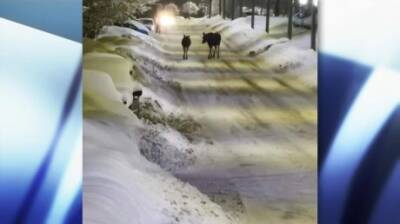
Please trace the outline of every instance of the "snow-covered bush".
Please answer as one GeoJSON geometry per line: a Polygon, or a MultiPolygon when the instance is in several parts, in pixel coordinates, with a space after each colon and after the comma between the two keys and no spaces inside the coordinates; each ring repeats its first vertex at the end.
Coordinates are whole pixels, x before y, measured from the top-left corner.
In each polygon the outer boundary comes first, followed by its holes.
{"type": "Polygon", "coordinates": [[[194,15],[198,13],[200,9],[196,4],[197,3],[191,2],[193,1],[189,1],[185,3],[182,6],[182,13],[189,15],[194,15]]]}
{"type": "Polygon", "coordinates": [[[180,15],[179,14],[179,9],[177,5],[173,3],[171,3],[167,4],[164,8],[164,10],[170,12],[171,14],[172,12],[174,16],[180,15]]]}

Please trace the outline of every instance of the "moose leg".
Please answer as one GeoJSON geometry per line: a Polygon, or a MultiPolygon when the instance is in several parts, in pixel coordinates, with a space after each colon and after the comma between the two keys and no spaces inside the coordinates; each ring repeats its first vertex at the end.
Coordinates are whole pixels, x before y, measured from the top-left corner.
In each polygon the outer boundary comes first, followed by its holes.
{"type": "Polygon", "coordinates": [[[217,57],[219,60],[220,56],[220,45],[217,45],[217,57]]]}
{"type": "Polygon", "coordinates": [[[208,59],[210,59],[212,54],[212,47],[209,47],[209,52],[208,59]]]}
{"type": "Polygon", "coordinates": [[[184,49],[184,59],[187,59],[188,49],[186,46],[184,49]]]}

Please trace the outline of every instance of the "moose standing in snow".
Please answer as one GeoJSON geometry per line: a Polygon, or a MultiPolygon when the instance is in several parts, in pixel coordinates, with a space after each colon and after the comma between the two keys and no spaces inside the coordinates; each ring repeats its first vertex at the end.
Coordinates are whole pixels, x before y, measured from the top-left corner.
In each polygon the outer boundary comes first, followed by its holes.
{"type": "Polygon", "coordinates": [[[191,41],[190,36],[188,36],[184,35],[182,40],[183,54],[183,59],[186,60],[188,59],[188,51],[191,44],[191,41]]]}
{"type": "Polygon", "coordinates": [[[202,42],[203,44],[207,42],[209,47],[209,52],[208,59],[215,58],[216,53],[218,59],[220,55],[219,53],[221,40],[221,35],[218,33],[203,33],[203,40],[202,42]]]}

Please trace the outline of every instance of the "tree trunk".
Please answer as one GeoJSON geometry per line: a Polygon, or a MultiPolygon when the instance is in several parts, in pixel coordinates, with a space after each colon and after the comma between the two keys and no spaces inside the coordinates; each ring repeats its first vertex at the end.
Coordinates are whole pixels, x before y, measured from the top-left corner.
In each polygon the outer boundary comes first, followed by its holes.
{"type": "Polygon", "coordinates": [[[266,32],[269,33],[269,29],[270,17],[270,4],[271,0],[266,0],[266,32]]]}
{"type": "Polygon", "coordinates": [[[275,3],[274,15],[277,16],[281,15],[280,14],[280,0],[276,0],[275,3]]]}
{"type": "Polygon", "coordinates": [[[231,19],[234,20],[235,18],[235,0],[231,0],[231,19]]]}
{"type": "Polygon", "coordinates": [[[255,24],[255,0],[251,0],[252,11],[251,22],[251,26],[254,30],[255,24]]]}
{"type": "Polygon", "coordinates": [[[292,0],[288,0],[288,39],[292,39],[292,30],[293,14],[293,9],[292,0]]]}

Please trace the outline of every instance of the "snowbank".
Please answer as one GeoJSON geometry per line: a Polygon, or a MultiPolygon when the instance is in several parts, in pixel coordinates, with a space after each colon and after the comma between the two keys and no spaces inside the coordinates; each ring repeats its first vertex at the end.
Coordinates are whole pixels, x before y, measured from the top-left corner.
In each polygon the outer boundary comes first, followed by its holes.
{"type": "Polygon", "coordinates": [[[227,224],[233,222],[224,213],[221,207],[212,202],[195,188],[178,180],[141,156],[139,152],[138,142],[143,132],[136,124],[129,119],[121,120],[117,118],[110,119],[105,117],[102,118],[86,118],[84,122],[84,184],[84,223],[152,224],[169,223],[174,224],[181,223],[204,224],[214,223],[227,224]]]}
{"type": "Polygon", "coordinates": [[[113,51],[114,51],[114,49],[111,45],[94,40],[86,38],[84,38],[83,43],[83,53],[85,54],[91,52],[98,52],[109,53],[113,51]]]}
{"type": "Polygon", "coordinates": [[[221,22],[216,22],[212,27],[213,30],[222,34],[224,38],[227,42],[226,42],[230,47],[241,50],[245,50],[249,45],[255,42],[261,38],[266,37],[267,34],[261,30],[253,30],[248,24],[245,17],[239,18],[232,21],[228,20],[223,20],[220,16],[213,20],[219,21],[221,22]]]}
{"type": "Polygon", "coordinates": [[[195,158],[188,142],[177,132],[167,127],[154,127],[150,129],[142,124],[131,111],[122,105],[119,98],[119,94],[110,75],[100,71],[84,70],[84,110],[85,114],[84,125],[84,217],[85,223],[151,224],[168,223],[188,223],[199,224],[218,223],[225,224],[232,223],[219,206],[212,202],[195,188],[178,180],[161,169],[158,165],[167,170],[171,170],[192,164],[195,158]]]}
{"type": "Polygon", "coordinates": [[[166,114],[170,114],[172,113],[176,115],[178,115],[182,112],[179,107],[170,102],[174,102],[171,100],[169,100],[159,96],[153,91],[149,88],[143,87],[143,94],[142,98],[149,98],[155,101],[160,104],[160,106],[162,109],[166,114]]]}
{"type": "Polygon", "coordinates": [[[136,81],[135,83],[130,75],[130,73],[133,66],[131,62],[120,56],[115,54],[104,53],[92,52],[84,55],[84,69],[100,71],[109,74],[117,90],[122,94],[123,102],[127,105],[133,104],[132,103],[133,98],[132,93],[135,91],[141,90],[141,86],[136,81]]]}
{"type": "Polygon", "coordinates": [[[233,20],[224,19],[218,15],[209,19],[202,19],[201,21],[208,23],[211,29],[215,32],[220,32],[227,46],[233,50],[237,51],[243,55],[254,57],[264,63],[273,70],[276,74],[287,75],[293,75],[298,77],[307,85],[313,88],[317,87],[317,53],[310,49],[310,32],[302,28],[298,28],[294,29],[294,36],[291,41],[286,37],[287,23],[287,17],[271,17],[270,22],[270,33],[265,33],[265,16],[255,16],[255,28],[251,29],[251,16],[244,17],[233,20]]]}
{"type": "Polygon", "coordinates": [[[97,37],[97,39],[105,37],[119,36],[120,37],[127,37],[132,39],[136,39],[147,42],[148,43],[154,43],[155,40],[150,36],[136,31],[132,29],[123,27],[115,26],[105,26],[101,29],[100,33],[97,37]]]}
{"type": "MultiPolygon", "coordinates": [[[[125,30],[118,29],[119,33],[112,29],[109,36],[105,35],[96,41],[92,41],[84,56],[84,187],[84,211],[83,219],[85,223],[152,224],[168,223],[173,224],[183,223],[202,224],[216,223],[221,224],[233,223],[232,218],[227,216],[220,207],[193,187],[178,180],[164,170],[170,171],[192,165],[197,157],[188,140],[175,130],[168,126],[144,124],[133,112],[121,103],[127,97],[132,95],[132,91],[141,89],[140,85],[131,78],[132,62],[114,53],[119,48],[125,46],[124,40],[114,38],[122,35],[125,30]]],[[[162,113],[172,113],[175,107],[148,89],[144,89],[141,99],[150,98],[159,105],[162,113]]]]}
{"type": "Polygon", "coordinates": [[[123,104],[121,99],[122,97],[116,89],[114,85],[110,81],[107,74],[102,73],[97,71],[84,70],[84,86],[85,84],[83,95],[84,102],[83,107],[84,117],[99,116],[103,116],[112,117],[116,116],[130,119],[131,121],[135,121],[136,126],[140,127],[142,125],[138,118],[123,104]]]}
{"type": "Polygon", "coordinates": [[[147,27],[143,24],[138,21],[134,20],[128,20],[124,23],[127,23],[135,26],[141,30],[148,31],[146,32],[150,33],[150,31],[148,27],[147,27]]]}
{"type": "Polygon", "coordinates": [[[193,165],[197,159],[194,150],[184,137],[181,134],[169,127],[165,127],[158,125],[153,128],[145,131],[142,137],[139,142],[140,153],[148,160],[157,164],[162,168],[170,172],[174,173],[179,170],[181,170],[193,165]]]}
{"type": "Polygon", "coordinates": [[[114,101],[123,103],[122,102],[122,97],[120,93],[116,89],[112,79],[111,78],[108,74],[100,71],[88,70],[83,70],[83,78],[84,92],[114,101]]]}

